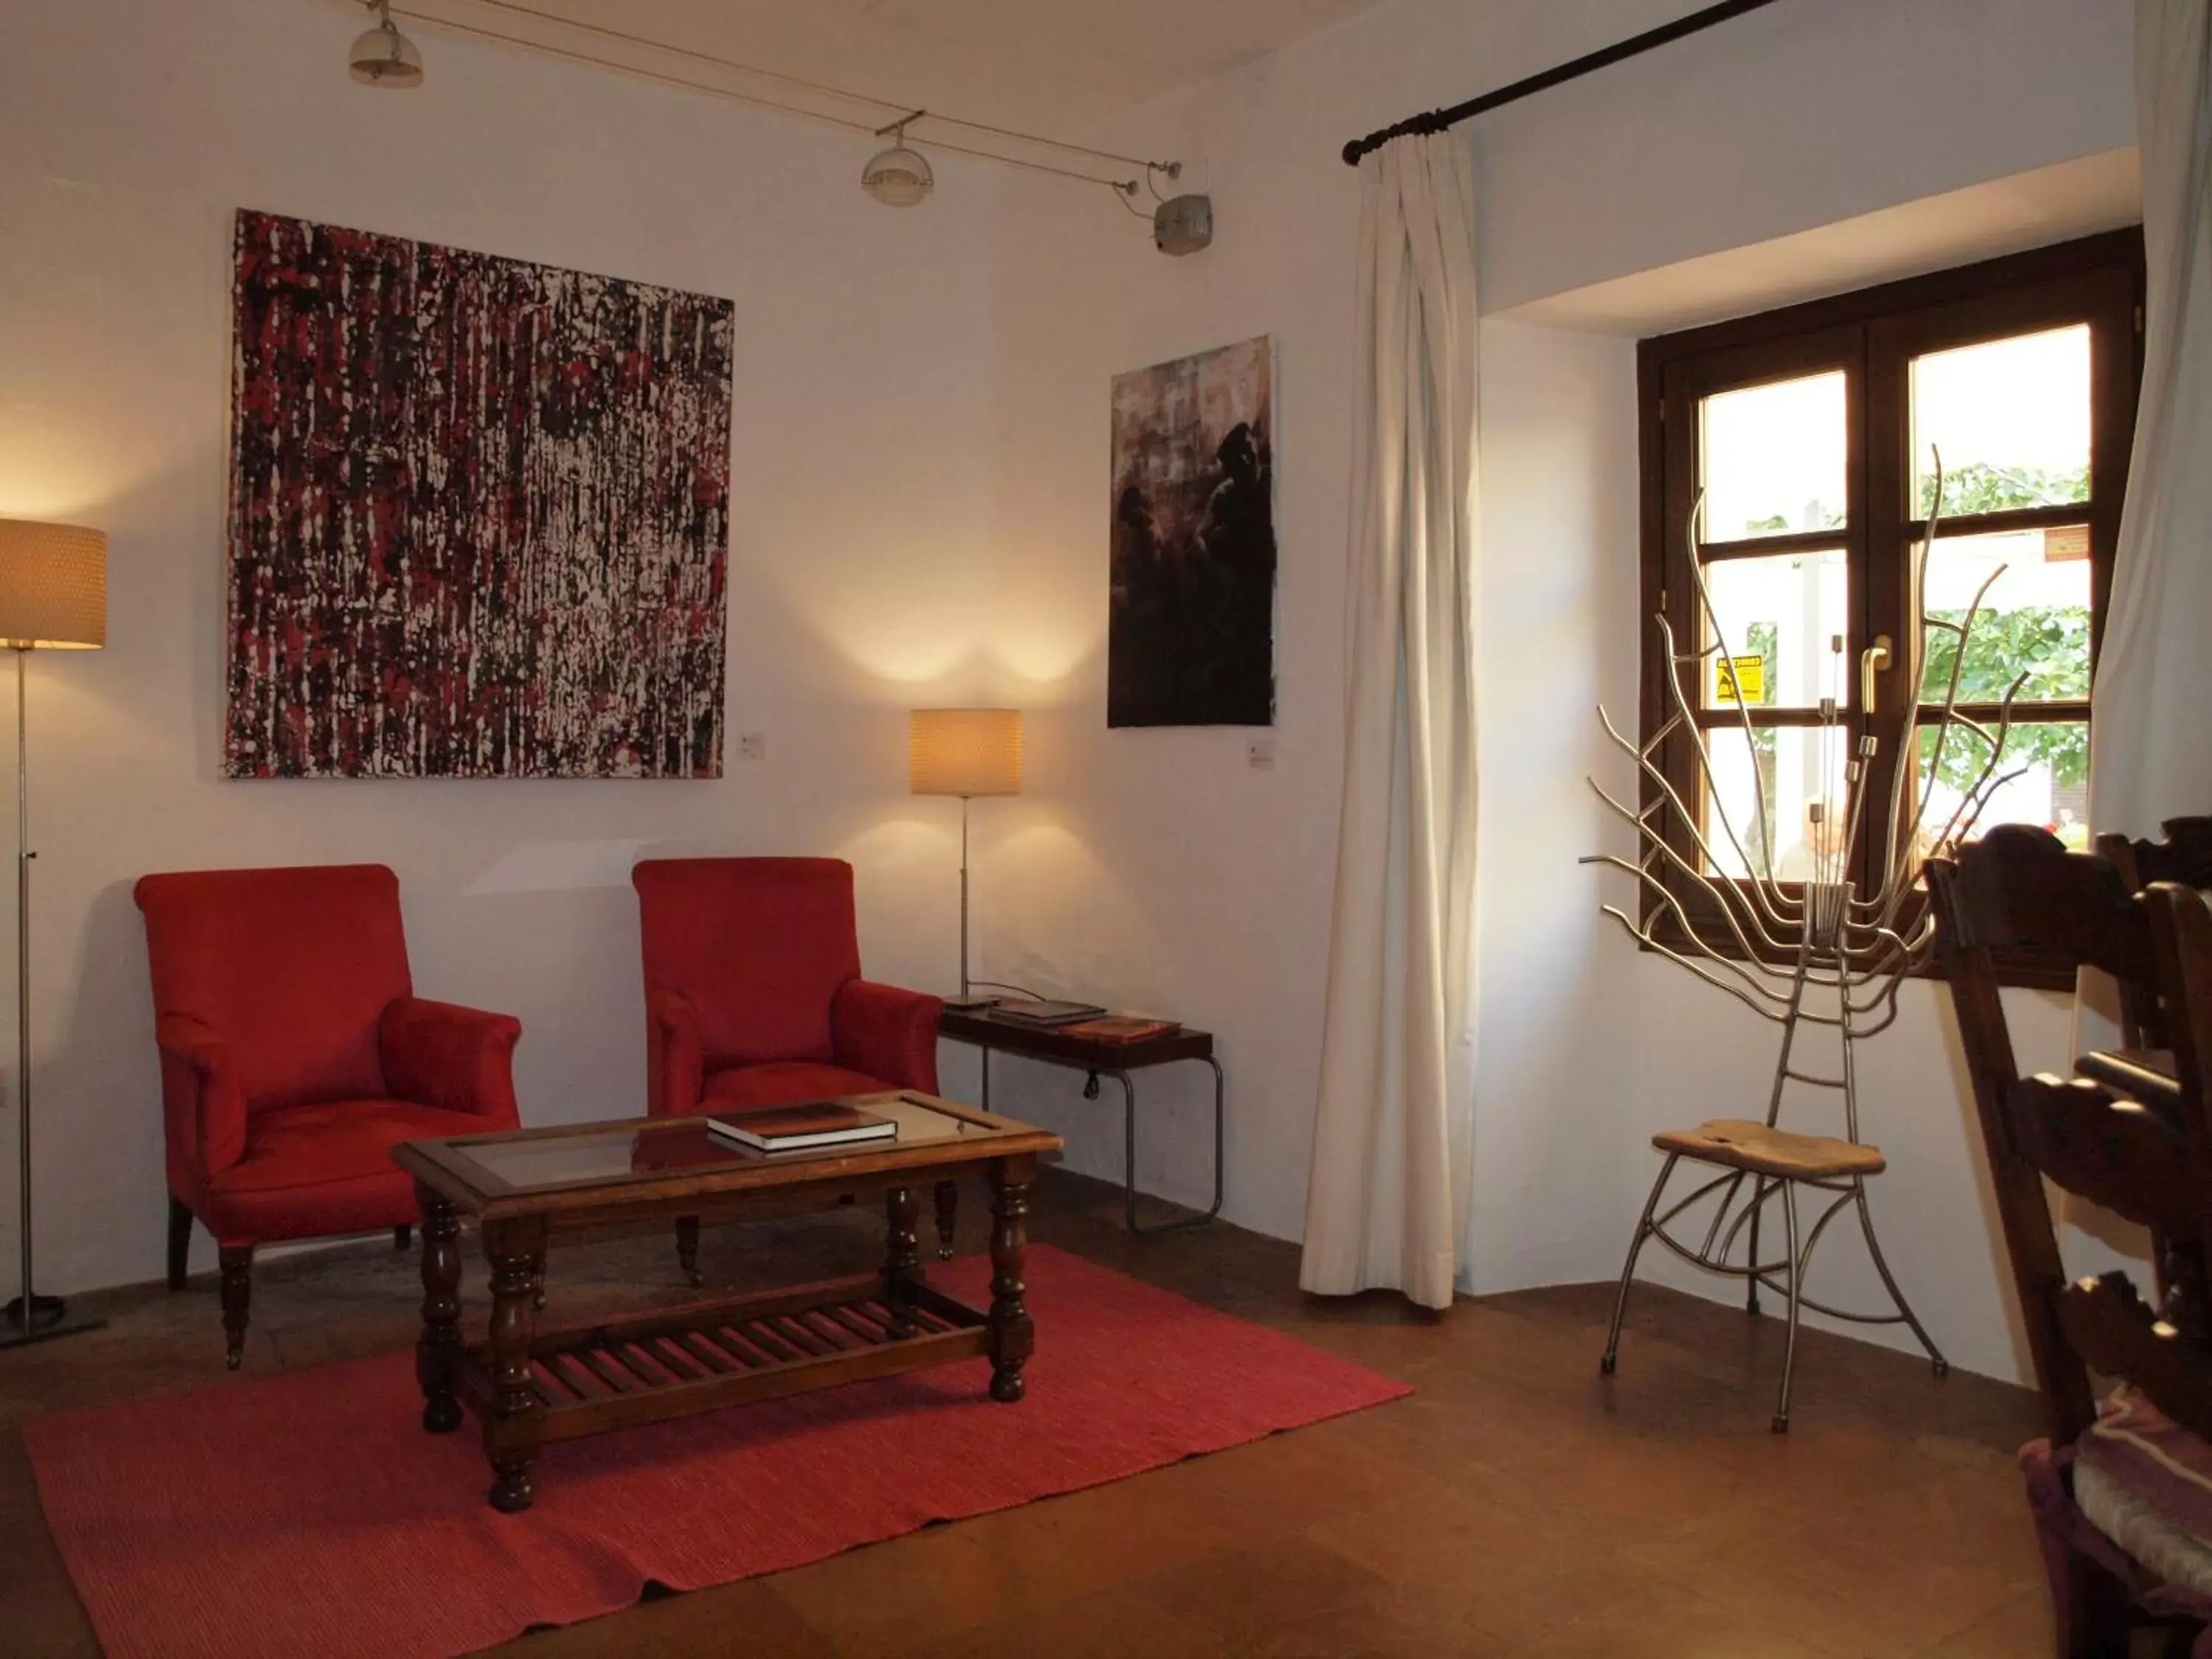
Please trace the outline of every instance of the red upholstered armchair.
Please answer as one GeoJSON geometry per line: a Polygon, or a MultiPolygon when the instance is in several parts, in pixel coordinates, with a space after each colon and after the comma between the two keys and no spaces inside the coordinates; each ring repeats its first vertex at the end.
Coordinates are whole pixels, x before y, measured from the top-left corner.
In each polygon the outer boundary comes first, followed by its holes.
{"type": "Polygon", "coordinates": [[[169,1287],[182,1288],[191,1223],[196,1216],[218,1241],[228,1365],[240,1364],[248,1317],[252,1250],[260,1243],[392,1228],[401,1248],[418,1213],[410,1180],[388,1157],[400,1141],[517,1125],[510,1060],[521,1029],[516,1019],[413,996],[394,874],[381,865],[153,874],[133,890],[147,932],[163,1088],[170,1206],[169,1287]]]}
{"type": "MultiPolygon", "coordinates": [[[[657,1116],[734,1111],[895,1088],[935,1093],[939,998],[868,981],[860,976],[851,866],[842,860],[805,857],[641,860],[632,872],[640,902],[647,1030],[647,1112],[657,1116]]],[[[696,1218],[687,1218],[678,1229],[684,1271],[696,1283],[696,1218]]],[[[950,1183],[938,1190],[941,1246],[949,1254],[953,1220],[950,1183]]]]}

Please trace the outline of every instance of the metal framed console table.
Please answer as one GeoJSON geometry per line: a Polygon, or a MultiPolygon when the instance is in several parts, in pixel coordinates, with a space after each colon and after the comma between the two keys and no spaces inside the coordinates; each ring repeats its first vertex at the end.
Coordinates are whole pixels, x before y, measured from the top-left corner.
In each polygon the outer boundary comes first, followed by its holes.
{"type": "Polygon", "coordinates": [[[963,1010],[946,1008],[939,1018],[939,1035],[977,1047],[981,1058],[981,1107],[989,1110],[991,1054],[995,1051],[1086,1072],[1085,1098],[1097,1097],[1100,1076],[1111,1077],[1120,1084],[1124,1096],[1125,1139],[1124,1185],[1126,1224],[1131,1233],[1155,1235],[1204,1225],[1218,1215],[1223,1205],[1224,1078],[1210,1033],[1186,1028],[1133,1042],[1107,1042],[997,1018],[988,1009],[963,1010]],[[1156,1225],[1139,1224],[1134,1176],[1137,1147],[1137,1108],[1132,1072],[1183,1061],[1200,1061],[1213,1073],[1213,1188],[1211,1205],[1203,1213],[1156,1225]]]}

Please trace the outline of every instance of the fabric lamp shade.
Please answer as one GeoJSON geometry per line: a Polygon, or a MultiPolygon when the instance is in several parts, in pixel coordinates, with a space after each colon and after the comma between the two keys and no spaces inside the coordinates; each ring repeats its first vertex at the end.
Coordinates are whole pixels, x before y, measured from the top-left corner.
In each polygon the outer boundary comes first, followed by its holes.
{"type": "Polygon", "coordinates": [[[912,793],[965,797],[1018,794],[1022,785],[1023,723],[1020,710],[997,708],[915,709],[910,717],[910,787],[912,793]]]}
{"type": "Polygon", "coordinates": [[[106,644],[106,537],[98,530],[25,520],[0,520],[0,645],[14,648],[100,648],[106,644]]]}

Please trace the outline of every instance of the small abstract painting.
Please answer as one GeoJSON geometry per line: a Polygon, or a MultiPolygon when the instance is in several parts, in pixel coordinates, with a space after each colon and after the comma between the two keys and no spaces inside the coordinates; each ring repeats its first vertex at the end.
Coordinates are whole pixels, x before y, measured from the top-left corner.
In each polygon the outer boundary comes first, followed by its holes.
{"type": "Polygon", "coordinates": [[[236,216],[228,620],[226,770],[234,777],[710,778],[722,771],[733,307],[726,300],[244,210],[236,216]]]}
{"type": "Polygon", "coordinates": [[[1272,513],[1273,342],[1265,336],[1116,377],[1113,384],[1111,578],[1108,662],[1108,726],[1272,726],[1274,714],[1273,628],[1276,546],[1272,513]]]}

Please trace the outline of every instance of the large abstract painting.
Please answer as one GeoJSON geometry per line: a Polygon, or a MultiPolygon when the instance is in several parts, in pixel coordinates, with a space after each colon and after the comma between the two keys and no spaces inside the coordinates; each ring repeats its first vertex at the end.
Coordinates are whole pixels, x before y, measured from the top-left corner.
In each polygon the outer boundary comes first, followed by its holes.
{"type": "Polygon", "coordinates": [[[1276,547],[1272,514],[1273,341],[1262,337],[1116,377],[1112,390],[1113,504],[1108,678],[1109,726],[1273,724],[1274,702],[1273,623],[1276,547]]]}
{"type": "Polygon", "coordinates": [[[728,301],[252,211],[236,220],[226,763],[234,777],[714,777],[722,767],[733,309],[728,301]]]}

